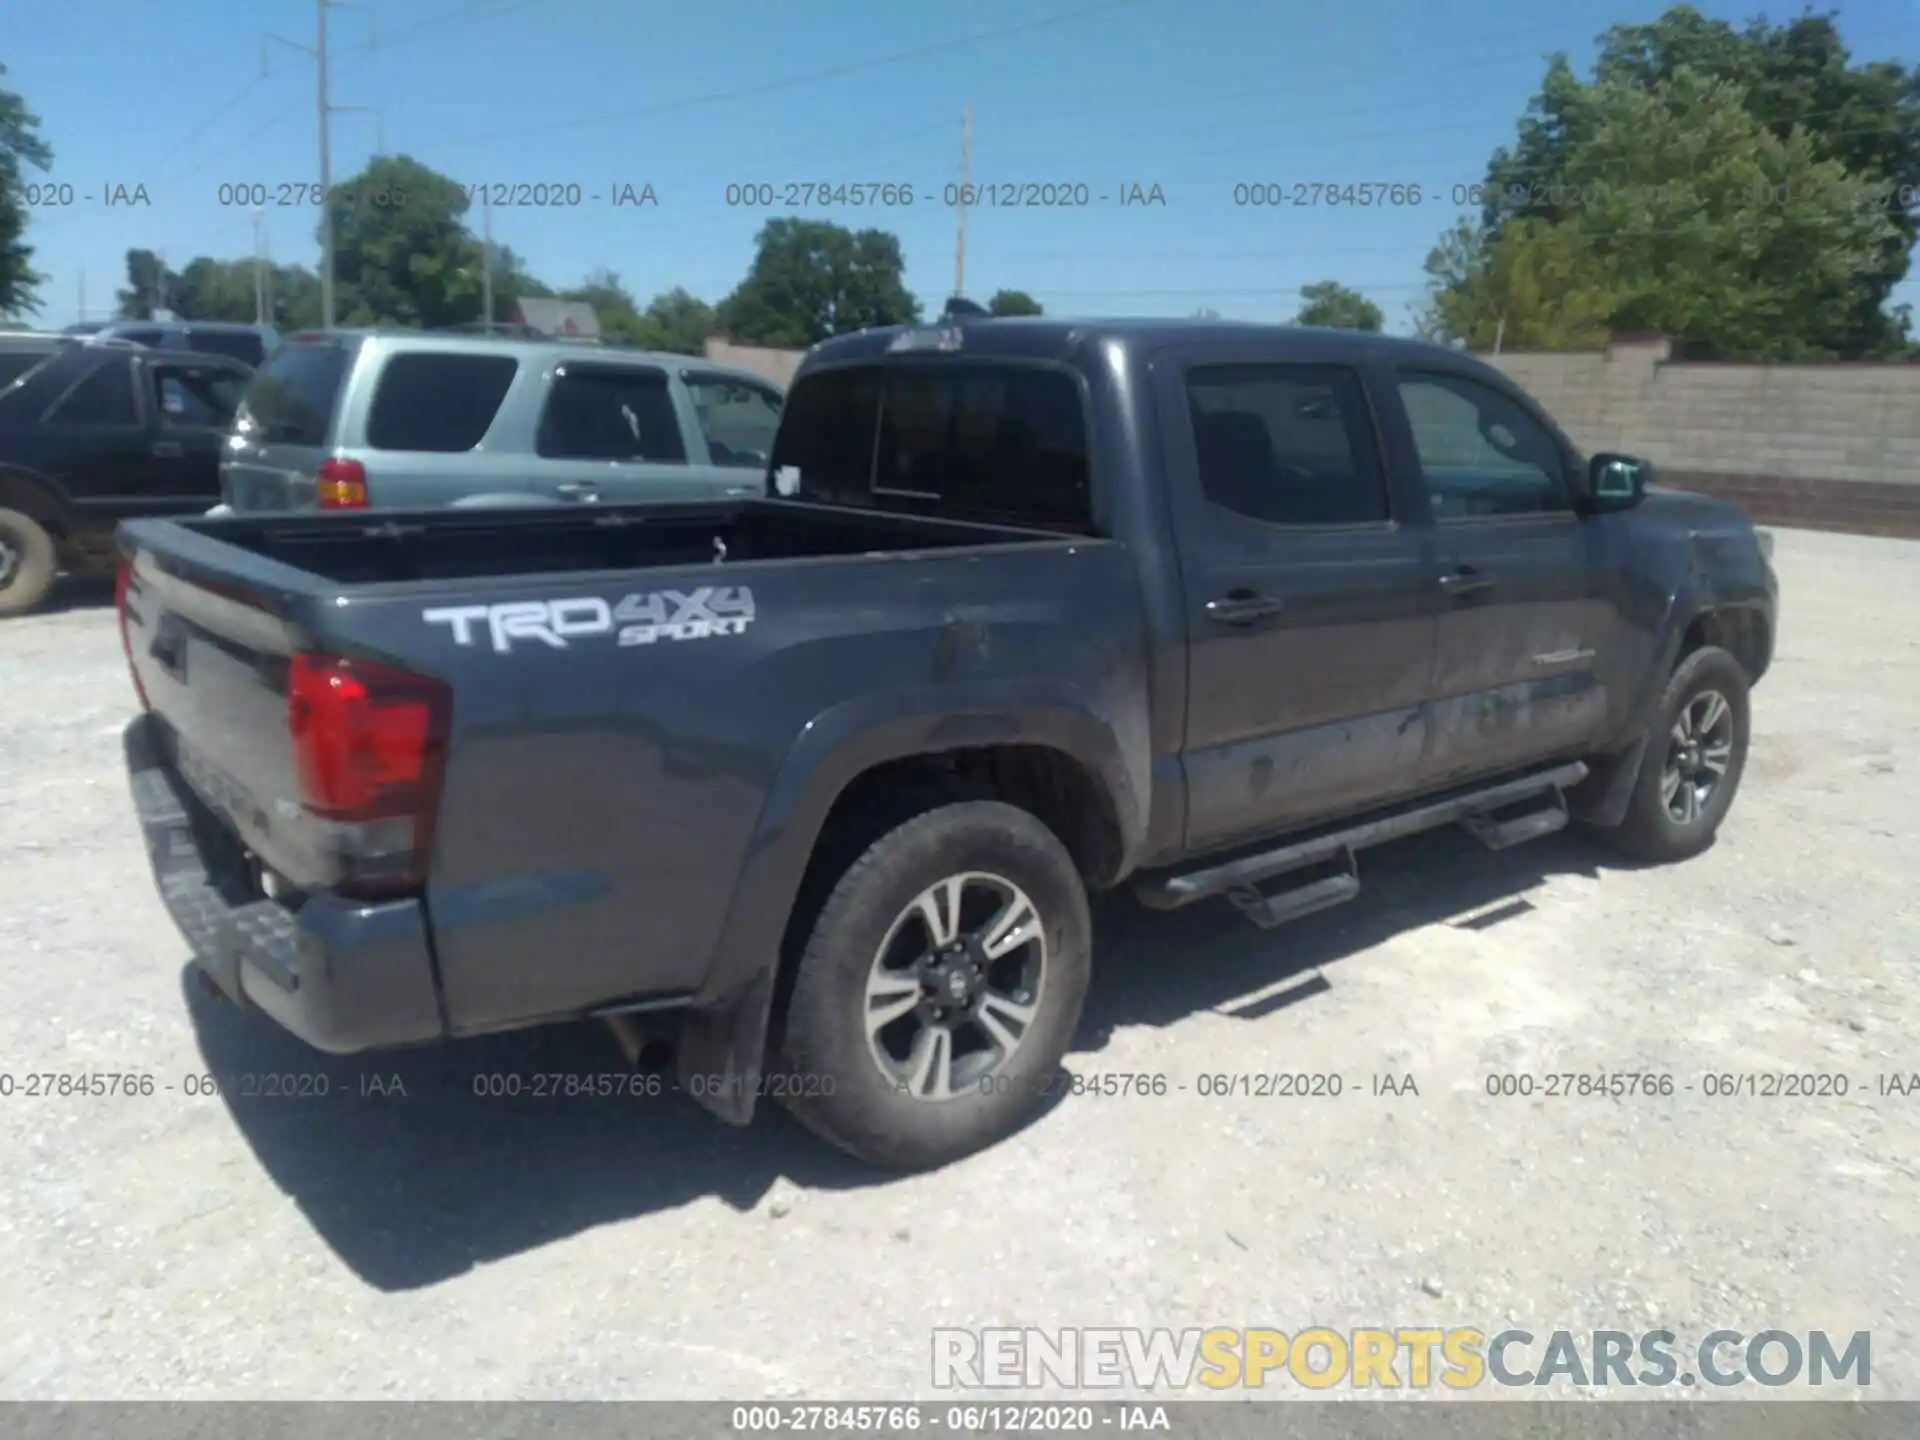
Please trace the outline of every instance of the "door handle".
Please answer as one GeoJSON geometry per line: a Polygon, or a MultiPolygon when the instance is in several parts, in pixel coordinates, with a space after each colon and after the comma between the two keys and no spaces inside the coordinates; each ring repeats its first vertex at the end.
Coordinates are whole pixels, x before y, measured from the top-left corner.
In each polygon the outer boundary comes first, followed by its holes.
{"type": "Polygon", "coordinates": [[[597,501],[599,494],[598,486],[591,482],[565,482],[557,486],[557,493],[566,499],[587,502],[597,501]]]}
{"type": "Polygon", "coordinates": [[[156,441],[152,447],[152,454],[159,458],[180,458],[185,454],[183,443],[172,441],[156,441]]]}
{"type": "Polygon", "coordinates": [[[725,493],[730,496],[751,496],[761,493],[761,487],[742,485],[727,486],[725,493]]]}
{"type": "Polygon", "coordinates": [[[1280,612],[1284,604],[1282,598],[1262,595],[1249,589],[1236,589],[1225,596],[1208,600],[1203,607],[1208,617],[1220,623],[1232,625],[1246,625],[1280,612]]]}
{"type": "Polygon", "coordinates": [[[1467,567],[1462,568],[1439,578],[1440,587],[1450,595],[1459,597],[1487,590],[1495,584],[1494,577],[1467,567]]]}

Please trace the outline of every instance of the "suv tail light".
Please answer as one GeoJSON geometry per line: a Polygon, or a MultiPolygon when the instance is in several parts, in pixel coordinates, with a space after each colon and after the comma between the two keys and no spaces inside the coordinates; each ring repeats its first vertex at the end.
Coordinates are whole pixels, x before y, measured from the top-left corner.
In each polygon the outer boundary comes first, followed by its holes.
{"type": "Polygon", "coordinates": [[[424,880],[438,806],[451,707],[449,690],[436,680],[384,665],[314,653],[294,655],[288,677],[288,720],[301,799],[308,812],[333,824],[346,889],[385,890],[410,888],[424,880]]]}
{"type": "Polygon", "coordinates": [[[151,706],[134,664],[128,616],[128,601],[134,566],[130,558],[123,556],[118,562],[115,580],[115,606],[118,625],[134,688],[143,710],[150,710],[151,706]]]}
{"type": "Polygon", "coordinates": [[[365,468],[360,462],[346,459],[329,458],[322,461],[317,472],[317,500],[320,509],[365,509],[369,503],[365,468]]]}

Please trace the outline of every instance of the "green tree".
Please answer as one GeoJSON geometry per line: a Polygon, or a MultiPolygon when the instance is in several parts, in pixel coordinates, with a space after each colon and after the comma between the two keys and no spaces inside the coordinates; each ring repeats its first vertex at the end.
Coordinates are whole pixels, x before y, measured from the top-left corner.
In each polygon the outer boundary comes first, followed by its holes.
{"type": "Polygon", "coordinates": [[[1026,292],[1017,290],[1003,289],[994,293],[988,303],[988,311],[995,316],[1037,316],[1044,314],[1043,307],[1026,292]]]}
{"type": "MultiPolygon", "coordinates": [[[[46,173],[52,162],[52,150],[39,135],[40,119],[17,94],[0,87],[0,318],[38,312],[38,289],[45,277],[30,266],[35,248],[23,242],[29,210],[25,198],[24,165],[46,173]]],[[[6,67],[0,64],[0,80],[6,76],[6,67]]]]}
{"type": "Polygon", "coordinates": [[[1360,293],[1332,280],[1305,285],[1300,292],[1304,303],[1294,318],[1293,324],[1376,332],[1383,328],[1384,314],[1377,305],[1360,293]]]}
{"type": "Polygon", "coordinates": [[[671,290],[655,296],[646,308],[645,317],[653,331],[652,346],[665,351],[704,356],[706,340],[717,332],[719,322],[714,308],[679,286],[671,290]]]}
{"type": "Polygon", "coordinates": [[[830,336],[866,328],[910,322],[920,317],[920,305],[903,284],[904,264],[897,236],[875,229],[853,232],[830,222],[787,217],[769,220],[756,237],[756,255],[746,278],[719,306],[720,327],[734,340],[749,344],[802,349],[830,336]]]}
{"type": "MultiPolygon", "coordinates": [[[[1633,213],[1632,192],[1658,180],[1683,181],[1671,163],[1695,117],[1686,107],[1709,104],[1701,119],[1722,138],[1737,134],[1745,146],[1754,133],[1732,125],[1725,111],[1742,110],[1765,143],[1752,143],[1741,182],[1756,186],[1741,207],[1707,183],[1692,215],[1682,205],[1654,206],[1688,234],[1687,257],[1663,268],[1663,279],[1624,290],[1617,326],[1632,324],[1631,312],[1658,311],[1658,328],[1675,329],[1648,294],[1675,296],[1674,272],[1698,266],[1709,248],[1737,265],[1744,251],[1732,239],[1703,244],[1701,221],[1733,230],[1755,223],[1771,235],[1763,211],[1789,210],[1796,237],[1821,224],[1813,210],[1870,210],[1890,223],[1864,236],[1874,251],[1865,265],[1854,252],[1863,232],[1838,224],[1848,247],[1837,265],[1822,257],[1821,276],[1803,290],[1828,289],[1820,306],[1785,303],[1756,356],[1796,354],[1853,357],[1895,353],[1903,348],[1908,317],[1885,301],[1906,274],[1920,224],[1920,207],[1898,202],[1920,185],[1920,72],[1889,61],[1854,65],[1830,13],[1809,13],[1777,26],[1758,19],[1739,29],[1680,4],[1648,24],[1616,26],[1602,35],[1592,83],[1579,80],[1564,55],[1555,55],[1511,146],[1496,151],[1489,165],[1483,220],[1493,240],[1510,221],[1583,222],[1589,232],[1604,222],[1593,215],[1595,192],[1615,195],[1614,214],[1633,213]],[[1660,98],[1670,120],[1663,163],[1645,163],[1617,128],[1626,114],[1651,115],[1621,97],[1660,98]],[[1602,153],[1625,167],[1601,175],[1595,168],[1602,153]]],[[[1681,318],[1700,309],[1697,282],[1678,312],[1681,318]]],[[[1754,321],[1719,328],[1745,334],[1754,321]]],[[[1716,342],[1709,335],[1698,342],[1709,353],[1716,342]]],[[[1715,166],[1722,185],[1730,167],[1715,166]]]]}
{"type": "MultiPolygon", "coordinates": [[[[463,223],[470,201],[459,184],[407,156],[377,157],[359,174],[336,186],[332,202],[335,243],[336,319],[346,326],[392,325],[437,329],[480,319],[483,281],[481,245],[463,223]]],[[[512,306],[517,272],[496,246],[496,309],[512,306]]]]}
{"type": "Polygon", "coordinates": [[[589,304],[594,309],[602,337],[610,341],[655,349],[656,334],[629,291],[624,286],[614,271],[602,269],[588,276],[583,285],[562,291],[559,298],[572,302],[589,304]]]}
{"type": "Polygon", "coordinates": [[[1547,350],[1596,348],[1606,341],[1615,307],[1614,295],[1598,283],[1599,266],[1573,225],[1552,226],[1537,220],[1514,221],[1494,240],[1478,221],[1462,219],[1430,253],[1425,267],[1435,286],[1431,305],[1415,326],[1422,338],[1461,343],[1474,350],[1501,348],[1547,350]]]}
{"type": "Polygon", "coordinates": [[[155,310],[170,308],[174,277],[153,250],[128,249],[125,258],[127,285],[116,293],[117,314],[132,319],[151,319],[155,310]]]}

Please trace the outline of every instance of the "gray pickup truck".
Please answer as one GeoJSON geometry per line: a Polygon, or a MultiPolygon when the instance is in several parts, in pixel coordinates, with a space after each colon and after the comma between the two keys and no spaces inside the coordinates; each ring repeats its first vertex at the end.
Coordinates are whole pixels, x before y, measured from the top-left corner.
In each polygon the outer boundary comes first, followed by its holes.
{"type": "Polygon", "coordinates": [[[1749,691],[1772,657],[1777,590],[1766,541],[1734,506],[1647,488],[1648,466],[1625,455],[1583,456],[1522,391],[1466,354],[1378,336],[1213,323],[988,319],[865,332],[816,346],[792,387],[760,498],[647,507],[141,521],[123,526],[120,618],[143,713],[128,729],[126,755],[160,890],[213,984],[327,1051],[348,1052],[596,1015],[673,1030],[680,1087],[736,1124],[773,1095],[834,1144],[889,1167],[933,1166],[1003,1137],[1038,1105],[1073,1034],[1093,968],[1087,892],[1124,883],[1156,908],[1222,897],[1263,927],[1355,896],[1360,851],[1397,835],[1457,823],[1495,849],[1581,822],[1639,856],[1675,861],[1707,847],[1738,789],[1749,738],[1749,691]]]}

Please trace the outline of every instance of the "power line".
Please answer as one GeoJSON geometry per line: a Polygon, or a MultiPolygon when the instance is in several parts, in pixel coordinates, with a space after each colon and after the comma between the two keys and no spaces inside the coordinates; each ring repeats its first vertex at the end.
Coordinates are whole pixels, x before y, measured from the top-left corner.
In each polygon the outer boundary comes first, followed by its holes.
{"type": "Polygon", "coordinates": [[[549,124],[439,141],[440,148],[509,142],[545,133],[554,133],[632,120],[797,88],[1016,35],[1028,33],[1138,5],[1146,0],[1104,0],[1095,4],[885,54],[805,72],[771,81],[686,97],[647,106],[553,122],[549,124]]]}

